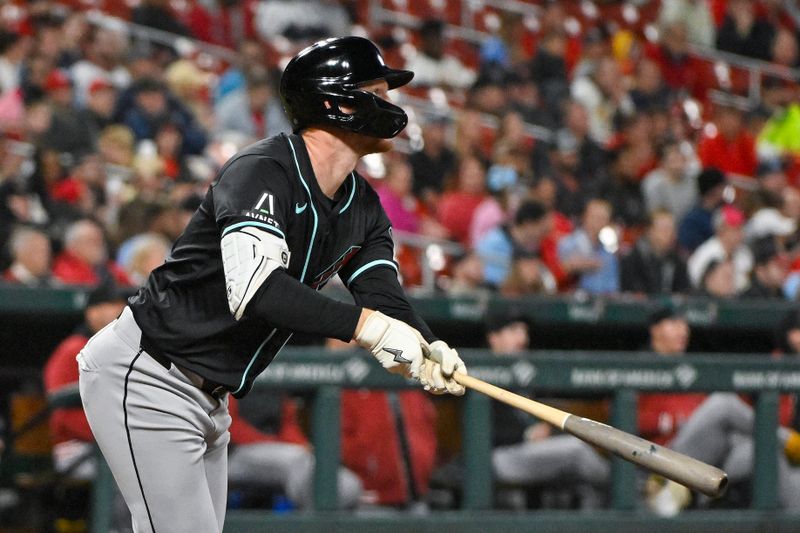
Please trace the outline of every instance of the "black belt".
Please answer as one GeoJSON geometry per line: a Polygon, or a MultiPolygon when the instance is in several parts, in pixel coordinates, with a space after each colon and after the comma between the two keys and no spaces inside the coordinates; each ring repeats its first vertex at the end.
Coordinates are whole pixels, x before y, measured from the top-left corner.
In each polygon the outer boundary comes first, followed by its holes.
{"type": "MultiPolygon", "coordinates": [[[[206,379],[192,372],[193,376],[188,376],[195,386],[216,399],[221,399],[228,391],[224,386],[206,379]],[[191,379],[191,378],[196,376],[197,380],[191,379]]],[[[166,369],[169,370],[174,363],[165,356],[160,354],[149,351],[145,347],[144,351],[154,360],[166,369]]],[[[179,365],[174,365],[182,371],[186,373],[179,365]]]]}

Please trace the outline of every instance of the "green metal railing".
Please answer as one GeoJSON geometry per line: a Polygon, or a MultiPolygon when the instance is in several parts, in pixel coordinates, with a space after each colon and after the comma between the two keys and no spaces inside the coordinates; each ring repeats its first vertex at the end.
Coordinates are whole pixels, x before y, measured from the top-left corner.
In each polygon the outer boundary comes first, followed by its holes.
{"type": "MultiPolygon", "coordinates": [[[[776,437],[778,395],[800,392],[800,360],[775,360],[765,355],[694,355],[677,358],[645,354],[580,353],[568,352],[529,353],[523,356],[493,357],[485,351],[465,350],[463,355],[472,375],[506,388],[567,395],[591,393],[609,394],[613,399],[612,424],[623,430],[636,433],[636,391],[686,392],[691,391],[730,391],[755,395],[755,470],[752,482],[753,496],[751,509],[722,511],[689,511],[674,519],[659,519],[639,509],[635,467],[615,457],[612,466],[611,509],[588,513],[551,511],[504,513],[491,510],[493,494],[490,456],[492,439],[490,399],[469,391],[463,401],[463,454],[465,469],[462,510],[435,513],[424,517],[402,514],[382,516],[360,516],[336,511],[340,424],[340,392],[342,388],[412,388],[417,385],[385,372],[375,361],[358,352],[327,353],[314,349],[286,349],[257,381],[255,387],[316,390],[312,426],[316,462],[313,511],[283,514],[260,511],[233,510],[228,513],[225,532],[278,531],[379,531],[457,531],[556,531],[563,533],[570,531],[682,531],[769,532],[800,531],[800,516],[778,511],[776,437]]],[[[106,470],[96,484],[92,532],[107,532],[110,485],[106,470]]]]}

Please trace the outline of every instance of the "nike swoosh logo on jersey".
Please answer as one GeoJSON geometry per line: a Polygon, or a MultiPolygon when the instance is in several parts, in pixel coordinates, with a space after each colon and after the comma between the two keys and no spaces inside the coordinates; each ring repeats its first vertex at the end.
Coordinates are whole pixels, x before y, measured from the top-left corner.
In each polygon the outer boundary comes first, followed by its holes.
{"type": "Polygon", "coordinates": [[[296,203],[295,208],[295,212],[296,214],[300,214],[304,212],[308,205],[308,203],[307,202],[302,205],[301,207],[299,203],[296,203]]]}
{"type": "Polygon", "coordinates": [[[394,361],[399,363],[406,364],[411,364],[411,361],[403,357],[402,356],[403,350],[383,347],[383,350],[389,353],[394,356],[394,361]]]}

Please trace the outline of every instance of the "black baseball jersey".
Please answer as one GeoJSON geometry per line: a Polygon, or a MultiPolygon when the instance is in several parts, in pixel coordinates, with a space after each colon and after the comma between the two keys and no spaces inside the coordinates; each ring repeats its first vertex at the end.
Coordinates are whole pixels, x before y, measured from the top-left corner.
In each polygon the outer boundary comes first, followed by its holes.
{"type": "Polygon", "coordinates": [[[129,302],[136,321],[143,333],[142,347],[225,387],[238,397],[245,395],[254,380],[296,331],[349,340],[355,330],[362,306],[381,310],[416,327],[429,341],[435,338],[409,305],[398,282],[390,224],[373,189],[356,171],[347,176],[333,201],[326,197],[318,186],[302,136],[281,134],[256,143],[239,152],[224,166],[164,264],[152,272],[147,282],[129,302]],[[235,320],[229,309],[220,243],[224,234],[246,226],[258,228],[285,240],[291,254],[287,268],[279,268],[271,273],[247,306],[241,320],[235,320]],[[356,305],[338,302],[316,293],[337,273],[353,295],[356,305]]]}

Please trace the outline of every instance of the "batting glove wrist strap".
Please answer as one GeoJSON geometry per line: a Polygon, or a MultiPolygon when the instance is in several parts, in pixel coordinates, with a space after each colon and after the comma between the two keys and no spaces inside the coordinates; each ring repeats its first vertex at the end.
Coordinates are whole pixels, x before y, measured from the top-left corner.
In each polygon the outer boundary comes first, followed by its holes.
{"type": "Polygon", "coordinates": [[[410,376],[419,380],[423,356],[416,332],[413,328],[401,321],[389,317],[379,312],[375,311],[368,316],[355,339],[363,347],[369,350],[385,369],[391,372],[410,376]]]}

